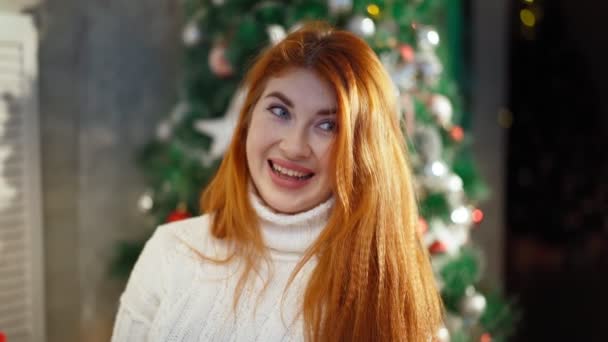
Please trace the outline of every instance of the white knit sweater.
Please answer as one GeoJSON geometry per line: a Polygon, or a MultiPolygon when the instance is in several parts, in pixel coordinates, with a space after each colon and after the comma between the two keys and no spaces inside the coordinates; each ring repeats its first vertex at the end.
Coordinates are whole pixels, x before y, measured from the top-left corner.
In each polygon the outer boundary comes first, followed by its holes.
{"type": "Polygon", "coordinates": [[[263,205],[257,196],[251,194],[250,199],[260,219],[261,232],[272,259],[272,268],[263,267],[262,278],[257,277],[247,284],[238,303],[235,316],[232,311],[234,289],[241,275],[238,261],[217,265],[201,259],[192,249],[211,257],[220,258],[227,255],[228,247],[224,242],[213,237],[209,232],[210,218],[206,215],[160,226],[146,244],[130,276],[125,290],[121,297],[112,337],[112,342],[163,341],[303,341],[303,321],[299,313],[304,288],[317,260],[311,259],[299,273],[282,300],[283,292],[290,274],[304,252],[314,241],[325,226],[333,204],[333,198],[308,211],[294,215],[277,214],[263,205]],[[271,279],[265,292],[260,291],[269,275],[271,279]]]}

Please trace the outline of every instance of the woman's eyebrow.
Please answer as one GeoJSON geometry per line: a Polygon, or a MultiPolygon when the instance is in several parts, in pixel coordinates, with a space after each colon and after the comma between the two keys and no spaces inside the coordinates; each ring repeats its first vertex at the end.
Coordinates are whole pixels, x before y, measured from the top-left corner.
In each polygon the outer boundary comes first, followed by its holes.
{"type": "MultiPolygon", "coordinates": [[[[265,96],[265,98],[270,97],[275,97],[279,99],[283,102],[289,107],[293,109],[294,107],[293,103],[287,96],[282,93],[277,91],[273,91],[265,96]]],[[[323,116],[336,114],[338,110],[334,109],[322,109],[317,112],[317,115],[321,115],[323,116]]]]}
{"type": "Polygon", "coordinates": [[[288,97],[281,93],[277,91],[274,91],[265,96],[268,97],[275,97],[279,99],[292,109],[294,107],[293,103],[288,97]]]}

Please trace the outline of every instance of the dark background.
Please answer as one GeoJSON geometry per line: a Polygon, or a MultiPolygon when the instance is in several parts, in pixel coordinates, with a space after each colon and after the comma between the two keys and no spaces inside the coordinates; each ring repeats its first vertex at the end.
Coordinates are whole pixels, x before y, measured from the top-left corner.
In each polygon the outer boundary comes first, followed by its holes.
{"type": "Polygon", "coordinates": [[[597,0],[534,0],[532,5],[522,0],[512,0],[510,11],[510,42],[508,100],[513,122],[508,132],[506,193],[506,284],[508,292],[518,298],[523,314],[515,341],[608,341],[608,190],[608,81],[608,2],[597,0]],[[524,29],[519,14],[522,8],[532,8],[537,15],[537,25],[532,29],[524,29]]]}

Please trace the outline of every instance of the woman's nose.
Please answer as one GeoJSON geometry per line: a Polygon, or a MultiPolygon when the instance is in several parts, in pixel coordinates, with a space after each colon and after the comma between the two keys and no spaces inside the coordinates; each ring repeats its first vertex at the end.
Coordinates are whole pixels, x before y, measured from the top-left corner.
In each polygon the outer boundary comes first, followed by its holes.
{"type": "Polygon", "coordinates": [[[305,129],[301,128],[294,128],[286,131],[279,145],[279,149],[280,148],[287,158],[295,160],[308,158],[311,154],[311,149],[305,129]]]}

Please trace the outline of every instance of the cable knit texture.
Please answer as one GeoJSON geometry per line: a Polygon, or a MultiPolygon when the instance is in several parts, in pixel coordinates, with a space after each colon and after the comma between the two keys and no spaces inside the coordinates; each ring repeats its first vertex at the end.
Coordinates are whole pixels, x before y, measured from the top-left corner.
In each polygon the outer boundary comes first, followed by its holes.
{"type": "Polygon", "coordinates": [[[234,291],[242,271],[238,261],[218,265],[201,259],[195,251],[213,258],[221,258],[227,256],[230,249],[226,243],[211,236],[209,214],[160,226],[147,242],[129,278],[126,288],[121,297],[112,337],[112,342],[133,341],[303,341],[303,320],[299,314],[304,289],[316,262],[314,258],[305,265],[289,288],[283,301],[283,294],[288,278],[305,251],[316,239],[326,223],[334,202],[333,198],[308,211],[293,215],[279,214],[266,207],[258,197],[251,192],[250,200],[259,217],[262,236],[270,252],[272,263],[272,272],[265,266],[260,277],[251,278],[244,289],[234,316],[232,309],[234,291]],[[265,292],[261,290],[269,276],[271,280],[265,292]]]}

